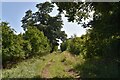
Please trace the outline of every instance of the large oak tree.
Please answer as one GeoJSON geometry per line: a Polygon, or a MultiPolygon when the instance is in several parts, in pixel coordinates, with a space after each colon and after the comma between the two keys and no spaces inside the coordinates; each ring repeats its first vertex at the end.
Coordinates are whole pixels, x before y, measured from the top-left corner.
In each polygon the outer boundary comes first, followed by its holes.
{"type": "Polygon", "coordinates": [[[63,41],[65,40],[67,36],[64,31],[61,31],[61,30],[63,23],[62,18],[61,20],[61,15],[59,15],[59,14],[53,17],[50,15],[48,14],[51,12],[52,12],[54,5],[48,2],[44,2],[46,3],[41,3],[36,5],[37,9],[39,10],[34,13],[33,14],[31,10],[29,10],[25,13],[27,14],[22,18],[22,25],[23,23],[22,28],[23,26],[24,30],[26,30],[28,26],[36,26],[38,30],[39,29],[41,31],[43,31],[44,35],[47,36],[47,37],[49,40],[51,44],[52,49],[51,52],[54,51],[55,46],[58,46],[59,39],[63,41]]]}

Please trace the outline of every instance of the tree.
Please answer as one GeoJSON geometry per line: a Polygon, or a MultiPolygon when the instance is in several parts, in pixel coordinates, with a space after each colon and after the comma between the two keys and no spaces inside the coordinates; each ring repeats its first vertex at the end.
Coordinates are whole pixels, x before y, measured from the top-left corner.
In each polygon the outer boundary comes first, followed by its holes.
{"type": "Polygon", "coordinates": [[[67,36],[64,31],[61,31],[62,25],[63,25],[62,20],[60,15],[57,15],[53,17],[48,14],[51,12],[52,12],[54,6],[52,6],[54,5],[48,2],[44,2],[46,3],[41,3],[36,5],[36,6],[38,9],[38,11],[34,13],[33,14],[31,10],[29,10],[27,11],[25,17],[23,17],[22,22],[23,25],[21,26],[25,29],[23,30],[26,30],[28,26],[34,26],[41,31],[43,31],[44,35],[47,36],[47,37],[49,40],[51,44],[52,49],[51,52],[54,51],[55,46],[56,46],[60,45],[58,43],[59,39],[63,41],[65,40],[67,36]]]}
{"type": "Polygon", "coordinates": [[[84,25],[83,26],[84,28],[89,27],[91,28],[90,35],[89,33],[90,38],[89,39],[86,43],[87,49],[87,55],[94,55],[105,56],[109,58],[111,57],[111,60],[115,59],[119,59],[118,55],[120,55],[120,51],[118,49],[120,46],[118,41],[120,40],[120,26],[119,28],[120,22],[120,15],[119,17],[120,11],[120,2],[116,3],[100,3],[88,2],[90,3],[83,2],[79,3],[81,2],[76,3],[74,2],[63,3],[65,2],[56,2],[57,5],[59,9],[58,9],[60,13],[64,11],[65,9],[66,13],[64,13],[68,19],[68,21],[72,21],[72,22],[76,21],[79,25],[79,23],[84,25]],[[88,14],[93,11],[94,11],[93,15],[93,19],[88,22],[89,23],[85,23],[81,20],[85,19],[83,20],[89,19],[91,14],[88,14]],[[114,47],[113,49],[113,45],[114,43],[114,47]],[[109,51],[111,52],[106,52],[109,51]],[[118,51],[115,51],[116,50],[118,51]],[[114,57],[116,58],[113,58],[114,57]]]}
{"type": "Polygon", "coordinates": [[[37,55],[41,56],[46,54],[50,52],[50,50],[51,50],[49,41],[46,36],[44,36],[43,32],[41,32],[35,27],[31,27],[29,26],[25,32],[24,34],[19,34],[17,35],[13,32],[15,32],[15,30],[10,28],[11,27],[7,25],[9,24],[5,22],[1,22],[0,24],[0,28],[2,28],[2,53],[0,53],[1,56],[2,54],[3,67],[5,67],[6,69],[7,65],[11,64],[10,65],[14,64],[12,63],[16,63],[20,60],[32,57],[37,55]]]}
{"type": "Polygon", "coordinates": [[[76,37],[76,35],[72,36],[74,37],[68,39],[62,43],[61,42],[61,46],[59,47],[61,47],[61,51],[65,51],[65,50],[69,51],[74,54],[78,55],[79,54],[86,54],[85,49],[86,51],[85,42],[86,44],[86,39],[84,39],[88,37],[85,35],[80,36],[82,37],[76,37]]]}
{"type": "Polygon", "coordinates": [[[116,77],[118,78],[120,70],[120,69],[118,66],[120,63],[120,25],[120,15],[119,17],[120,11],[120,2],[104,3],[100,2],[96,3],[92,2],[76,3],[70,2],[72,3],[62,3],[58,2],[56,3],[59,8],[59,12],[67,11],[64,13],[68,19],[68,21],[74,22],[76,21],[79,25],[79,23],[84,25],[83,26],[84,28],[88,27],[91,28],[87,35],[81,37],[86,40],[85,41],[85,47],[83,50],[86,54],[84,58],[86,59],[84,63],[85,64],[80,65],[77,67],[81,70],[79,71],[84,73],[80,75],[85,75],[86,78],[86,74],[88,73],[92,73],[90,75],[93,76],[91,75],[93,72],[95,76],[96,74],[96,77],[116,77]],[[85,23],[81,20],[89,18],[90,14],[88,14],[92,11],[94,12],[92,16],[93,16],[92,20],[91,20],[87,23],[85,23]],[[89,66],[88,70],[86,67],[92,62],[92,64],[95,64],[90,68],[89,66]],[[79,68],[83,65],[83,67],[84,68],[79,68]],[[112,69],[111,66],[114,66],[112,69]],[[102,72],[105,70],[105,73],[102,72]],[[97,72],[99,72],[100,73],[95,73],[97,72]],[[95,65],[95,69],[94,67],[95,65]],[[87,71],[87,73],[85,72],[87,71]],[[96,71],[93,71],[94,70],[96,71]],[[119,72],[116,72],[117,71],[119,72]],[[110,72],[112,73],[109,73],[110,72]]]}
{"type": "Polygon", "coordinates": [[[87,3],[79,2],[78,3],[74,2],[66,2],[68,3],[62,2],[54,2],[58,7],[59,14],[64,13],[65,17],[69,18],[68,19],[68,22],[78,22],[76,23],[81,24],[84,26],[82,27],[87,27],[86,24],[86,22],[82,21],[90,18],[91,18],[90,14],[89,14],[92,10],[93,12],[93,7],[91,6],[92,4],[91,3],[87,3]]]}
{"type": "Polygon", "coordinates": [[[30,25],[27,29],[27,30],[23,35],[23,39],[25,40],[24,43],[23,47],[25,47],[22,49],[26,51],[26,57],[32,57],[30,56],[40,55],[41,56],[46,54],[50,52],[50,50],[51,50],[49,41],[46,36],[44,36],[43,32],[41,32],[35,27],[30,27],[30,25]]]}
{"type": "Polygon", "coordinates": [[[25,54],[23,53],[26,53],[22,50],[23,48],[24,47],[20,45],[22,45],[22,41],[21,37],[16,35],[15,33],[14,35],[14,30],[10,28],[11,27],[7,25],[9,24],[5,22],[1,22],[0,25],[0,26],[2,29],[2,58],[3,64],[2,62],[4,68],[7,63],[16,61],[17,58],[17,60],[25,58],[25,54]]]}

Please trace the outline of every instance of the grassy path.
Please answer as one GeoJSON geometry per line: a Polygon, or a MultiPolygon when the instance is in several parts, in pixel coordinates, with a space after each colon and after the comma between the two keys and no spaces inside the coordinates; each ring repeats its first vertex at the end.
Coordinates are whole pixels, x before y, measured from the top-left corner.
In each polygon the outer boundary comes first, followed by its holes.
{"type": "Polygon", "coordinates": [[[3,76],[1,77],[6,78],[33,78],[37,77],[38,79],[38,77],[47,78],[56,78],[54,77],[63,78],[72,78],[81,77],[78,74],[73,68],[78,60],[76,60],[77,58],[69,53],[70,52],[65,52],[61,53],[59,52],[56,52],[52,53],[42,57],[37,57],[23,61],[24,62],[19,63],[14,67],[10,69],[4,69],[2,72],[3,76]]]}
{"type": "Polygon", "coordinates": [[[75,60],[75,57],[74,57],[68,53],[66,52],[65,52],[61,54],[53,55],[55,56],[49,59],[49,60],[43,69],[41,75],[42,78],[46,78],[61,77],[66,77],[79,78],[80,77],[78,73],[72,68],[75,60]]]}
{"type": "Polygon", "coordinates": [[[55,52],[42,57],[36,57],[26,60],[23,61],[19,63],[15,66],[10,69],[3,69],[2,72],[2,78],[76,78],[83,77],[92,78],[96,77],[99,78],[101,77],[106,78],[111,78],[118,77],[119,75],[118,68],[118,64],[112,62],[110,63],[105,63],[103,59],[103,61],[98,59],[89,60],[85,61],[82,56],[75,56],[71,54],[70,53],[65,51],[66,52],[59,53],[61,52],[55,52]]]}
{"type": "Polygon", "coordinates": [[[49,70],[48,70],[51,65],[52,67],[52,62],[50,60],[43,69],[42,72],[41,77],[44,78],[51,78],[50,75],[50,74],[49,70]]]}

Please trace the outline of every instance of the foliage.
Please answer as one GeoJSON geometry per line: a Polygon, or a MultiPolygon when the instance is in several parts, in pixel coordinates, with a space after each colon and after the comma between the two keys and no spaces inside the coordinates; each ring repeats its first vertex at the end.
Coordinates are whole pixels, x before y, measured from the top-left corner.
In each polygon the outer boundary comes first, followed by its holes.
{"type": "MultiPolygon", "coordinates": [[[[2,41],[3,45],[2,47],[3,57],[3,61],[6,63],[10,61],[19,60],[19,59],[29,57],[35,55],[42,55],[42,53],[46,53],[50,51],[54,51],[56,49],[57,51],[58,42],[60,38],[63,42],[61,45],[61,51],[65,51],[66,50],[72,53],[73,54],[81,54],[76,56],[80,56],[81,57],[75,59],[67,54],[61,53],[63,54],[60,54],[48,55],[47,60],[45,57],[41,57],[43,61],[36,60],[30,61],[31,65],[35,62],[36,62],[34,66],[32,66],[33,68],[33,74],[30,75],[26,74],[28,70],[32,73],[31,66],[27,63],[24,64],[16,68],[12,68],[11,71],[7,70],[2,73],[7,77],[8,77],[14,73],[13,77],[18,77],[19,72],[21,72],[20,76],[27,77],[29,76],[32,77],[42,73],[42,69],[47,66],[47,71],[49,68],[49,72],[51,72],[51,76],[54,77],[66,77],[71,76],[68,72],[66,72],[65,68],[70,69],[74,67],[79,73],[81,77],[86,78],[115,78],[119,76],[119,72],[120,68],[119,69],[120,57],[120,26],[119,28],[120,22],[120,15],[119,17],[120,11],[120,2],[118,3],[92,3],[94,2],[86,3],[75,3],[71,2],[65,3],[56,2],[58,9],[60,13],[56,16],[52,17],[48,14],[52,11],[54,5],[48,2],[44,2],[46,3],[42,3],[35,5],[38,9],[38,11],[34,13],[30,10],[27,11],[25,17],[23,17],[22,21],[23,25],[22,26],[25,30],[26,32],[22,35],[23,34],[16,35],[14,34],[14,30],[10,29],[6,22],[1,23],[0,26],[3,27],[3,37],[2,41]],[[84,28],[88,27],[90,28],[85,35],[80,36],[82,37],[77,37],[75,36],[69,39],[65,40],[66,39],[66,35],[64,31],[61,31],[62,26],[62,22],[60,14],[62,11],[63,13],[65,9],[66,12],[64,13],[68,20],[68,21],[77,22],[78,24],[82,24],[84,28]],[[82,21],[88,19],[91,17],[91,12],[94,12],[92,16],[92,20],[86,23],[86,22],[82,21]],[[74,64],[78,61],[78,65],[74,64]],[[49,40],[51,44],[50,46],[49,44],[49,40]],[[82,57],[85,59],[80,59],[82,57]],[[29,69],[26,69],[27,66],[29,69]],[[48,64],[49,62],[49,66],[48,68],[48,64]],[[22,70],[21,68],[23,66],[22,70]],[[37,65],[39,64],[40,66],[37,65]],[[25,67],[25,72],[24,70],[25,67]]],[[[73,75],[72,75],[73,78],[75,76],[73,75]]]]}
{"type": "Polygon", "coordinates": [[[26,30],[28,26],[34,26],[41,31],[43,31],[44,35],[47,36],[47,37],[49,40],[51,44],[52,49],[51,52],[54,51],[55,47],[59,45],[58,44],[59,39],[63,41],[65,40],[67,36],[64,31],[61,31],[62,25],[63,25],[61,17],[61,15],[57,15],[53,17],[48,14],[51,12],[52,12],[54,6],[52,6],[54,5],[48,2],[44,2],[46,3],[40,3],[36,5],[36,6],[38,10],[38,11],[34,13],[33,14],[31,10],[28,10],[26,13],[25,17],[23,17],[22,22],[22,26],[24,30],[26,30]]]}
{"type": "Polygon", "coordinates": [[[113,62],[110,62],[109,60],[109,62],[103,59],[101,59],[93,58],[95,59],[91,58],[93,59],[88,59],[83,62],[85,63],[79,64],[79,63],[73,67],[78,71],[79,71],[79,76],[80,74],[82,78],[119,78],[118,64],[113,62]]]}
{"type": "Polygon", "coordinates": [[[79,54],[80,52],[80,43],[76,41],[78,40],[75,38],[74,37],[71,41],[70,45],[68,50],[72,53],[75,54],[79,54]]]}
{"type": "Polygon", "coordinates": [[[25,52],[22,50],[23,46],[21,46],[23,41],[21,37],[14,34],[14,30],[10,28],[11,27],[7,25],[9,24],[5,22],[2,22],[0,25],[0,26],[2,29],[2,61],[4,62],[3,65],[6,64],[11,61],[16,61],[16,58],[18,60],[25,57],[25,52]]]}
{"type": "Polygon", "coordinates": [[[76,21],[79,25],[79,23],[84,25],[82,26],[85,27],[90,27],[91,29],[89,33],[89,39],[87,40],[85,45],[86,49],[85,49],[87,57],[92,57],[96,55],[106,58],[111,58],[111,60],[115,60],[113,59],[119,60],[120,58],[119,59],[120,50],[117,48],[120,48],[120,41],[119,43],[120,37],[120,26],[119,28],[120,22],[119,16],[120,12],[120,2],[116,3],[96,3],[92,2],[88,3],[84,2],[83,3],[77,2],[79,3],[71,2],[64,3],[59,2],[55,2],[57,5],[59,9],[58,9],[60,13],[66,11],[66,13],[64,13],[68,19],[68,21],[72,21],[72,22],[76,21]],[[91,14],[89,13],[94,12],[91,18],[93,19],[86,23],[82,20],[84,19],[85,20],[90,18],[91,14]]]}
{"type": "Polygon", "coordinates": [[[76,23],[81,24],[85,27],[87,27],[86,22],[83,20],[86,20],[92,17],[90,15],[89,13],[92,11],[93,11],[93,7],[91,3],[77,2],[78,3],[74,2],[66,2],[68,3],[60,2],[52,2],[55,3],[57,5],[59,12],[60,13],[64,13],[65,17],[69,18],[68,19],[68,22],[78,22],[76,23]]]}
{"type": "Polygon", "coordinates": [[[60,46],[60,48],[62,52],[66,50],[67,50],[67,42],[62,42],[60,46]]]}
{"type": "Polygon", "coordinates": [[[25,51],[25,56],[27,59],[30,55],[32,51],[32,47],[29,41],[28,40],[24,40],[22,47],[23,45],[23,51],[25,51]]]}
{"type": "MultiPolygon", "coordinates": [[[[63,51],[67,50],[74,54],[78,54],[77,55],[81,53],[83,54],[85,49],[84,47],[85,45],[85,39],[81,38],[82,37],[75,37],[74,35],[74,37],[67,40],[61,44],[61,51],[63,51]]],[[[83,37],[85,35],[81,36],[83,37]]]]}
{"type": "Polygon", "coordinates": [[[50,46],[49,42],[47,38],[47,37],[44,36],[43,32],[41,32],[35,27],[29,27],[25,33],[24,32],[23,37],[25,41],[23,47],[24,45],[24,50],[26,51],[26,55],[31,56],[33,56],[37,54],[42,55],[44,55],[41,53],[47,54],[45,53],[49,53],[51,49],[50,46]]]}
{"type": "Polygon", "coordinates": [[[7,25],[9,24],[5,22],[2,22],[0,25],[0,26],[2,29],[2,52],[1,56],[2,54],[3,67],[9,67],[8,65],[10,64],[11,65],[22,60],[23,59],[24,59],[37,55],[41,56],[46,54],[50,52],[51,48],[50,49],[50,44],[47,38],[47,37],[44,36],[43,32],[41,32],[35,27],[29,27],[25,33],[24,34],[20,34],[16,35],[14,32],[14,30],[10,28],[11,27],[7,25]]]}
{"type": "Polygon", "coordinates": [[[96,3],[92,2],[88,3],[85,2],[81,3],[78,2],[78,3],[71,2],[65,3],[56,2],[56,3],[59,8],[59,12],[63,12],[65,9],[66,13],[64,13],[68,19],[68,21],[76,22],[79,24],[83,24],[84,29],[85,28],[87,27],[91,28],[85,36],[82,36],[85,42],[84,46],[86,47],[82,49],[85,56],[84,58],[87,60],[85,62],[82,66],[81,64],[76,67],[76,68],[80,73],[81,76],[86,78],[86,77],[90,78],[93,77],[106,78],[111,78],[118,77],[119,75],[119,71],[120,69],[118,67],[120,59],[120,26],[119,28],[120,22],[120,15],[119,17],[120,11],[120,2],[116,3],[96,3]],[[86,23],[83,20],[82,22],[83,18],[85,20],[89,18],[90,18],[91,14],[89,14],[93,11],[94,12],[91,18],[93,19],[86,23]],[[100,61],[96,61],[96,59],[93,59],[91,62],[91,59],[95,57],[96,56],[102,59],[100,61]],[[90,62],[88,59],[90,58],[90,62]]]}

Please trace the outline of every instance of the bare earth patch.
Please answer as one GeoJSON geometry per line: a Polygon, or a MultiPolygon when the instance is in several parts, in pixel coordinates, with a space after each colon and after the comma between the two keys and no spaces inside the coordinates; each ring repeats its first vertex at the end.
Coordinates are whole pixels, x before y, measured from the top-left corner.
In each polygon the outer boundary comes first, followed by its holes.
{"type": "Polygon", "coordinates": [[[42,76],[40,77],[45,78],[51,78],[50,75],[49,68],[51,64],[52,66],[52,60],[50,60],[43,69],[42,72],[42,76]]]}

